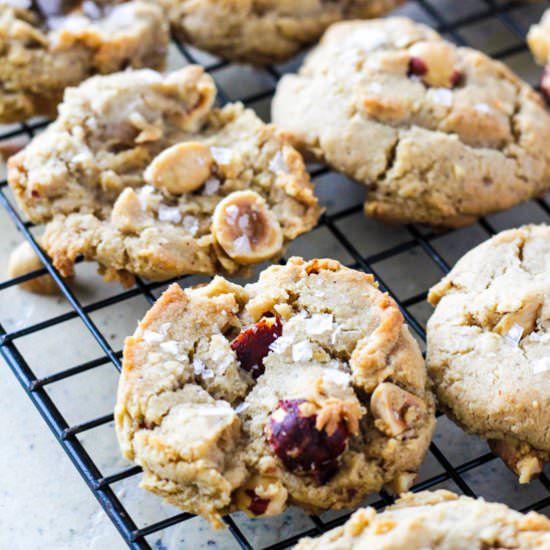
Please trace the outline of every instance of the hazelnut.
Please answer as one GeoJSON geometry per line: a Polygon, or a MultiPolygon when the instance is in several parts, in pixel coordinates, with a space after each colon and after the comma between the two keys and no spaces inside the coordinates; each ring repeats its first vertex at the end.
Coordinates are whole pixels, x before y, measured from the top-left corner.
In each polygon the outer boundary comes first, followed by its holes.
{"type": "Polygon", "coordinates": [[[416,43],[409,48],[409,52],[411,56],[409,63],[409,70],[408,74],[417,76],[421,78],[422,82],[428,86],[437,87],[453,88],[459,84],[462,79],[462,73],[456,68],[457,62],[456,52],[454,47],[441,41],[437,41],[427,42],[425,41],[416,43]]]}
{"type": "MultiPolygon", "coordinates": [[[[44,266],[32,248],[29,242],[25,241],[12,251],[8,265],[8,272],[10,277],[14,278],[31,272],[43,268],[44,266]]],[[[33,293],[47,295],[57,294],[60,292],[59,288],[52,277],[48,274],[23,282],[19,286],[23,289],[33,293]]]]}
{"type": "Polygon", "coordinates": [[[389,436],[394,437],[409,429],[417,422],[425,416],[426,412],[426,405],[420,398],[404,390],[392,383],[385,382],[378,385],[371,397],[371,401],[370,405],[371,411],[376,420],[375,423],[376,427],[389,436]]]}
{"type": "Polygon", "coordinates": [[[488,442],[490,448],[493,453],[501,458],[508,468],[517,475],[521,484],[527,483],[538,476],[542,471],[545,462],[549,457],[547,453],[533,449],[527,443],[523,443],[518,441],[490,439],[488,442]]]}
{"type": "Polygon", "coordinates": [[[264,373],[263,359],[269,352],[269,346],[278,338],[282,335],[283,327],[279,316],[262,319],[253,326],[242,331],[231,344],[231,348],[236,352],[237,358],[242,369],[246,370],[253,378],[257,378],[264,373]]]}
{"type": "Polygon", "coordinates": [[[126,188],[118,197],[115,202],[111,214],[111,220],[118,229],[124,233],[136,233],[143,229],[146,225],[152,221],[143,209],[139,199],[135,191],[131,188],[126,188]]]}
{"type": "Polygon", "coordinates": [[[293,399],[289,400],[280,400],[276,409],[270,416],[267,432],[268,443],[274,453],[288,470],[297,473],[313,474],[318,484],[325,484],[338,472],[338,458],[346,449],[349,433],[348,426],[343,418],[330,436],[324,429],[317,429],[317,419],[316,408],[313,404],[302,399],[293,399]]]}
{"type": "Polygon", "coordinates": [[[252,191],[238,191],[230,194],[218,204],[213,214],[212,231],[215,239],[223,249],[233,260],[245,264],[251,264],[271,258],[282,248],[283,240],[282,230],[276,217],[261,196],[252,191]]]}
{"type": "Polygon", "coordinates": [[[165,150],[155,157],[145,171],[144,176],[145,181],[158,188],[174,194],[180,194],[192,192],[202,186],[211,175],[211,169],[213,160],[209,148],[204,144],[197,142],[186,142],[174,145],[165,150]]]}
{"type": "Polygon", "coordinates": [[[238,507],[252,517],[263,516],[270,516],[280,514],[284,509],[288,496],[288,492],[279,480],[275,478],[266,476],[255,475],[242,487],[238,489],[235,499],[238,507]]]}

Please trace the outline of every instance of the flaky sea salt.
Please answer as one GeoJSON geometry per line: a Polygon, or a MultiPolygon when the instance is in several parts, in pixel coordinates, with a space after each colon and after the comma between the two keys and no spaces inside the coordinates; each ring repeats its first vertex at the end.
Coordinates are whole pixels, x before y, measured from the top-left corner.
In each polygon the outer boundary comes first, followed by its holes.
{"type": "Polygon", "coordinates": [[[219,189],[221,184],[220,185],[220,181],[216,178],[212,177],[205,182],[202,194],[206,196],[211,196],[215,194],[219,189]]]}
{"type": "Polygon", "coordinates": [[[199,229],[199,220],[195,217],[190,215],[186,215],[183,219],[183,226],[184,230],[190,234],[190,235],[195,236],[199,229]]]}
{"type": "Polygon", "coordinates": [[[161,334],[157,332],[149,330],[145,330],[143,333],[143,340],[148,343],[158,343],[163,341],[165,337],[161,334]]]}
{"type": "Polygon", "coordinates": [[[288,348],[291,345],[292,341],[289,337],[281,336],[269,345],[269,350],[275,353],[284,353],[288,348]]]}
{"type": "Polygon", "coordinates": [[[386,33],[373,29],[368,32],[354,34],[348,42],[349,47],[358,47],[365,52],[373,51],[386,43],[387,39],[386,33]]]}
{"type": "Polygon", "coordinates": [[[306,361],[312,358],[313,354],[312,348],[310,342],[306,341],[302,341],[297,343],[292,346],[292,355],[293,361],[306,361]]]}
{"type": "Polygon", "coordinates": [[[279,172],[289,173],[289,169],[287,165],[281,152],[277,151],[275,155],[272,158],[269,163],[269,170],[276,173],[279,172]]]}
{"type": "Polygon", "coordinates": [[[211,369],[207,368],[203,361],[198,358],[193,358],[193,368],[195,375],[200,376],[204,379],[208,379],[213,377],[214,373],[211,369]]]}
{"type": "Polygon", "coordinates": [[[517,346],[521,339],[524,330],[522,326],[516,323],[511,327],[505,337],[507,340],[517,346]]]}
{"type": "Polygon", "coordinates": [[[250,405],[248,403],[244,402],[243,402],[238,405],[234,409],[237,414],[239,414],[249,408],[250,405]]]}
{"type": "Polygon", "coordinates": [[[550,371],[550,357],[543,357],[534,362],[532,366],[532,370],[534,374],[539,374],[545,372],[550,371]]]}
{"type": "Polygon", "coordinates": [[[215,405],[211,406],[205,405],[196,406],[190,407],[194,413],[200,416],[231,416],[235,414],[235,410],[228,405],[215,405]]]}
{"type": "Polygon", "coordinates": [[[550,333],[543,333],[533,332],[528,335],[529,340],[536,342],[543,343],[550,343],[550,333]]]}
{"type": "Polygon", "coordinates": [[[167,221],[173,223],[179,223],[181,220],[181,213],[177,207],[171,207],[160,204],[158,210],[158,219],[161,221],[167,221]]]}
{"type": "Polygon", "coordinates": [[[243,254],[250,254],[252,250],[251,249],[251,244],[249,239],[247,235],[243,234],[235,239],[233,243],[235,251],[239,252],[243,254]]]}
{"type": "Polygon", "coordinates": [[[217,164],[222,165],[230,163],[233,157],[233,153],[232,149],[220,147],[210,147],[210,151],[212,156],[217,164]]]}
{"type": "Polygon", "coordinates": [[[333,383],[344,387],[348,386],[351,378],[350,374],[349,374],[337,369],[329,368],[323,372],[323,377],[324,379],[333,383]]]}
{"type": "Polygon", "coordinates": [[[143,210],[147,209],[148,204],[148,199],[154,194],[155,190],[154,186],[150,185],[151,184],[146,184],[138,190],[137,196],[143,210]]]}
{"type": "Polygon", "coordinates": [[[237,217],[239,213],[239,209],[235,204],[231,204],[226,207],[225,212],[225,217],[227,222],[231,225],[235,224],[237,217]]]}
{"type": "Polygon", "coordinates": [[[162,350],[173,355],[178,355],[179,353],[178,343],[173,340],[169,340],[171,341],[163,342],[160,345],[160,346],[162,350]]]}
{"type": "Polygon", "coordinates": [[[444,106],[449,107],[453,105],[453,92],[446,88],[430,88],[427,94],[434,102],[444,106]]]}
{"type": "Polygon", "coordinates": [[[478,103],[474,105],[474,110],[475,110],[482,113],[488,113],[488,114],[493,112],[493,110],[488,104],[484,103],[478,103]]]}
{"type": "Polygon", "coordinates": [[[311,335],[319,335],[327,332],[332,330],[333,324],[333,316],[330,314],[313,314],[310,318],[305,321],[306,328],[306,332],[311,335]]]}

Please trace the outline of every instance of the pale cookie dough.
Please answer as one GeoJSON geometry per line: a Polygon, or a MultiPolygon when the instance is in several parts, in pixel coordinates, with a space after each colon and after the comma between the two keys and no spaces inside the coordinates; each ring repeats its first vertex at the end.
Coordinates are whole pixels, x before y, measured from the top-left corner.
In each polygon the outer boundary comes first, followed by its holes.
{"type": "Polygon", "coordinates": [[[333,25],[307,59],[297,75],[286,75],[280,82],[273,104],[273,120],[301,147],[345,174],[367,185],[366,214],[391,222],[423,222],[439,226],[460,226],[470,223],[480,216],[510,207],[550,188],[550,116],[538,95],[502,64],[475,50],[454,47],[430,28],[403,18],[389,18],[384,20],[340,23],[333,25]]]}
{"type": "Polygon", "coordinates": [[[430,441],[435,424],[433,395],[429,392],[424,360],[394,300],[379,290],[372,276],[346,268],[334,260],[304,260],[292,257],[286,266],[273,266],[262,272],[258,282],[241,287],[216,276],[209,285],[184,290],[174,283],[160,298],[125,343],[123,365],[115,413],[117,433],[123,455],[143,467],[142,487],[164,497],[170,503],[206,518],[219,528],[225,513],[241,510],[252,516],[277,515],[293,503],[311,512],[358,505],[366,495],[387,486],[395,492],[405,492],[412,484],[430,441]]]}
{"type": "Polygon", "coordinates": [[[21,121],[35,115],[53,115],[66,87],[76,85],[93,74],[111,73],[128,67],[137,68],[147,67],[163,68],[170,33],[163,12],[156,4],[143,1],[99,0],[94,1],[24,0],[4,0],[0,5],[0,123],[21,121]]]}
{"type": "Polygon", "coordinates": [[[523,484],[539,474],[550,453],[550,227],[542,224],[504,231],[468,252],[444,279],[430,290],[428,300],[436,308],[427,326],[427,362],[441,408],[464,429],[488,439],[491,447],[519,477],[523,484]]]}
{"type": "Polygon", "coordinates": [[[180,40],[191,43],[203,49],[230,60],[245,61],[259,65],[286,60],[303,48],[316,41],[325,29],[334,22],[343,19],[376,17],[401,4],[404,0],[343,0],[336,2],[332,0],[234,0],[230,2],[215,0],[158,0],[167,13],[176,35],[180,40]]]}
{"type": "Polygon", "coordinates": [[[334,529],[315,539],[302,539],[294,550],[486,550],[491,549],[550,550],[550,519],[534,512],[523,514],[513,510],[502,504],[457,495],[444,489],[433,492],[409,493],[379,514],[372,508],[360,509],[342,526],[334,529]]]}
{"type": "Polygon", "coordinates": [[[547,101],[550,100],[550,12],[548,9],[544,14],[540,22],[531,26],[527,36],[527,41],[532,53],[537,63],[544,66],[540,84],[542,93],[546,97],[547,101]]]}
{"type": "Polygon", "coordinates": [[[245,272],[249,265],[282,255],[286,243],[314,226],[321,212],[302,158],[272,126],[263,124],[253,112],[236,103],[220,109],[213,107],[216,91],[212,78],[195,65],[164,76],[149,70],[94,77],[67,92],[58,119],[24,149],[9,160],[8,180],[24,210],[34,223],[48,222],[41,242],[63,276],[71,275],[77,254],[98,262],[105,278],[131,281],[133,273],[156,281],[191,273],[245,272]]]}

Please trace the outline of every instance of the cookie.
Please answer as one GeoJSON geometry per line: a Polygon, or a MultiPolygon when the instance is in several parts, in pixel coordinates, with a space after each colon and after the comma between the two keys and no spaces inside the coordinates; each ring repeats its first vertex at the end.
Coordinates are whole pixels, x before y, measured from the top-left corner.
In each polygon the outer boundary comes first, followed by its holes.
{"type": "Polygon", "coordinates": [[[222,526],[222,514],[242,510],[252,516],[277,515],[293,503],[311,512],[358,505],[367,494],[387,486],[400,493],[411,486],[430,441],[435,422],[433,397],[428,388],[424,360],[394,300],[379,290],[372,276],[345,267],[333,260],[304,260],[292,257],[286,266],[275,265],[262,272],[258,282],[241,287],[217,276],[208,285],[183,290],[176,284],[171,285],[142,320],[133,336],[126,339],[115,414],[117,434],[124,456],[143,467],[142,487],[163,497],[170,503],[207,518],[216,527],[222,526]]]}
{"type": "Polygon", "coordinates": [[[512,510],[505,505],[457,495],[447,490],[440,490],[433,492],[409,493],[383,512],[378,514],[373,508],[360,509],[342,526],[334,529],[315,539],[303,539],[294,550],[385,550],[396,549],[419,550],[463,550],[497,548],[513,548],[517,550],[550,550],[550,520],[544,516],[533,512],[525,514],[512,510]]]}
{"type": "Polygon", "coordinates": [[[504,231],[470,251],[462,258],[445,278],[430,290],[428,300],[436,308],[427,326],[427,364],[441,408],[466,431],[488,438],[491,447],[519,477],[521,483],[527,482],[541,472],[544,462],[550,457],[550,359],[550,226],[540,225],[504,231]]]}
{"type": "Polygon", "coordinates": [[[48,223],[40,242],[64,277],[71,274],[77,254],[98,262],[105,278],[127,281],[135,274],[157,281],[189,273],[241,273],[256,263],[280,256],[289,240],[314,227],[321,212],[301,156],[273,127],[264,124],[253,112],[236,103],[220,109],[213,107],[216,91],[212,78],[195,65],[164,76],[148,70],[93,77],[77,88],[69,89],[59,109],[59,118],[8,163],[8,179],[23,209],[34,223],[48,223]]]}
{"type": "Polygon", "coordinates": [[[541,82],[541,91],[545,96],[548,102],[550,98],[550,71],[549,67],[550,63],[550,10],[547,10],[544,14],[539,23],[532,25],[528,33],[527,38],[528,45],[537,63],[544,66],[541,82]]]}
{"type": "Polygon", "coordinates": [[[0,4],[0,123],[21,121],[35,115],[53,115],[66,87],[76,85],[93,74],[111,73],[128,67],[137,68],[147,67],[162,68],[167,50],[169,31],[163,12],[156,4],[143,1],[128,2],[100,0],[93,1],[9,0],[0,4]]]}
{"type": "Polygon", "coordinates": [[[249,62],[259,65],[284,61],[308,45],[316,41],[325,29],[333,22],[348,18],[365,18],[378,16],[401,4],[404,0],[348,0],[336,2],[323,0],[237,0],[230,2],[220,2],[216,0],[159,0],[167,12],[176,36],[182,41],[191,43],[200,48],[230,60],[249,62]]]}
{"type": "Polygon", "coordinates": [[[403,18],[389,18],[384,20],[346,22],[333,25],[307,59],[297,75],[286,75],[280,82],[273,103],[273,121],[289,133],[295,144],[354,179],[367,185],[366,214],[391,222],[423,222],[434,225],[454,227],[468,224],[480,216],[510,207],[550,188],[550,118],[539,96],[502,64],[472,49],[455,47],[429,28],[403,18]]]}

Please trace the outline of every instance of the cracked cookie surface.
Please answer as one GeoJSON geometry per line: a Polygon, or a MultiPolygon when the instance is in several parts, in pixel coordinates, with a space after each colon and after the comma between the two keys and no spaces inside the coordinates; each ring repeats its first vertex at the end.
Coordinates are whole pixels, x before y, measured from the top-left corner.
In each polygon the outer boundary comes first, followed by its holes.
{"type": "Polygon", "coordinates": [[[395,504],[378,513],[372,508],[358,510],[343,526],[333,529],[317,539],[308,538],[301,540],[294,550],[395,550],[399,549],[416,550],[465,550],[483,549],[550,550],[550,520],[543,515],[532,512],[523,514],[509,508],[505,505],[458,495],[444,489],[433,492],[426,491],[415,494],[406,494],[395,504]]]}
{"type": "Polygon", "coordinates": [[[346,268],[334,260],[304,260],[292,257],[286,266],[273,266],[262,272],[258,282],[241,287],[216,276],[209,285],[183,290],[173,283],[143,319],[134,335],[126,340],[115,415],[118,436],[123,455],[143,467],[142,487],[164,497],[168,502],[209,519],[217,528],[222,525],[221,514],[242,510],[252,516],[277,515],[292,503],[310,511],[358,505],[366,495],[387,485],[397,492],[406,491],[414,482],[416,472],[429,445],[435,424],[433,396],[428,388],[424,360],[393,299],[379,291],[372,276],[346,268]]]}
{"type": "Polygon", "coordinates": [[[341,19],[374,17],[382,14],[401,4],[403,0],[345,0],[336,2],[329,0],[233,0],[229,3],[216,0],[158,0],[168,15],[176,35],[182,40],[227,59],[251,62],[258,65],[284,61],[316,40],[329,25],[341,19]]]}
{"type": "Polygon", "coordinates": [[[520,478],[520,482],[526,482],[539,474],[550,455],[550,287],[550,228],[542,224],[504,231],[468,252],[442,281],[430,290],[428,300],[436,308],[427,326],[427,364],[441,408],[454,420],[468,431],[488,438],[491,447],[520,478]]]}
{"type": "Polygon", "coordinates": [[[301,156],[272,126],[264,124],[253,112],[236,103],[220,109],[213,107],[216,91],[212,78],[195,65],[164,76],[149,70],[94,77],[67,92],[58,119],[9,161],[8,179],[22,207],[33,222],[48,222],[41,243],[63,276],[71,275],[77,254],[98,262],[105,278],[128,281],[134,273],[156,281],[191,273],[245,272],[249,265],[282,255],[286,243],[314,226],[321,212],[301,156]]]}
{"type": "Polygon", "coordinates": [[[42,0],[10,0],[0,3],[0,122],[10,122],[21,121],[35,115],[54,115],[57,104],[61,101],[64,89],[78,84],[93,74],[105,74],[128,68],[163,68],[169,37],[169,30],[161,8],[154,4],[143,1],[122,2],[118,0],[75,1],[65,2],[42,0]]]}
{"type": "Polygon", "coordinates": [[[354,179],[367,185],[366,214],[392,222],[423,222],[439,226],[462,226],[482,215],[511,207],[550,188],[550,152],[546,145],[550,139],[550,115],[545,109],[541,97],[502,64],[475,50],[455,47],[430,28],[403,18],[389,18],[375,21],[337,23],[331,27],[308,57],[297,75],[285,75],[280,82],[273,103],[273,119],[300,147],[354,179]]]}

